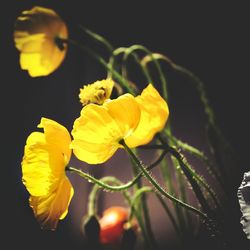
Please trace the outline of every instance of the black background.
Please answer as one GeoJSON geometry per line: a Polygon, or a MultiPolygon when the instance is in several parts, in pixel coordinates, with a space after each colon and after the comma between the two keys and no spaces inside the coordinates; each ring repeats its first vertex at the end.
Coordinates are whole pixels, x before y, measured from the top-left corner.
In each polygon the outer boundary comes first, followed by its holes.
{"type": "MultiPolygon", "coordinates": [[[[106,37],[115,47],[128,46],[134,44],[143,44],[151,50],[165,54],[179,64],[184,66],[192,71],[204,81],[211,105],[214,109],[220,127],[241,160],[238,162],[239,174],[249,169],[248,152],[249,128],[247,124],[249,101],[248,87],[249,83],[249,15],[246,1],[213,1],[182,2],[164,1],[27,1],[7,1],[1,8],[1,24],[2,28],[1,43],[1,153],[2,164],[1,169],[1,198],[2,217],[0,221],[2,238],[8,245],[7,249],[14,249],[15,243],[22,249],[83,249],[84,243],[71,232],[70,221],[70,216],[61,222],[56,232],[42,232],[33,217],[27,201],[28,196],[24,187],[21,182],[21,170],[20,165],[26,138],[35,129],[42,115],[55,120],[71,129],[72,121],[78,116],[80,108],[77,97],[79,88],[85,83],[89,83],[105,77],[104,70],[91,58],[85,56],[75,49],[70,47],[65,61],[59,69],[48,77],[32,78],[25,72],[20,69],[18,53],[14,46],[12,34],[15,20],[21,11],[37,5],[51,8],[61,15],[70,28],[70,35],[80,37],[76,26],[80,24],[106,37]]],[[[189,134],[194,135],[200,124],[199,119],[203,119],[199,106],[199,102],[193,90],[186,85],[185,79],[178,78],[177,90],[172,86],[174,99],[169,111],[176,110],[177,116],[172,115],[176,124],[175,131],[184,140],[192,140],[189,134]]],[[[193,142],[203,149],[202,140],[193,137],[193,142]]],[[[235,179],[236,186],[241,179],[235,179]]]]}

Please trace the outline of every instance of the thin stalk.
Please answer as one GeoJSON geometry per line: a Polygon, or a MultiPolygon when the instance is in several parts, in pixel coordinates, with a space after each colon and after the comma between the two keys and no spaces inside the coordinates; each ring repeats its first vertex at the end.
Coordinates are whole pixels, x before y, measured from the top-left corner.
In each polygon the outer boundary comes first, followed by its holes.
{"type": "Polygon", "coordinates": [[[73,40],[69,39],[56,38],[56,42],[59,43],[66,43],[70,45],[73,45],[77,47],[91,56],[99,63],[106,68],[106,70],[110,71],[114,77],[115,78],[117,79],[128,92],[132,94],[136,94],[134,90],[122,76],[122,75],[115,70],[100,56],[96,53],[90,49],[77,42],[73,40]]]}
{"type": "MultiPolygon", "coordinates": [[[[147,186],[143,186],[145,187],[142,187],[136,191],[131,201],[131,203],[132,207],[136,207],[136,205],[138,201],[138,199],[140,199],[142,195],[146,194],[144,193],[152,192],[152,188],[147,186]]],[[[128,220],[131,220],[133,216],[133,211],[132,210],[129,217],[130,219],[128,220]]]]}
{"type": "MultiPolygon", "coordinates": [[[[135,61],[140,67],[142,71],[143,75],[144,75],[148,82],[149,83],[153,84],[154,85],[155,85],[153,80],[150,75],[146,67],[144,67],[146,66],[142,64],[141,65],[140,60],[138,56],[135,52],[131,52],[131,54],[133,57],[135,61]]],[[[130,53],[126,53],[126,50],[123,57],[123,60],[126,64],[127,59],[128,61],[128,55],[129,57],[130,53]]]]}
{"type": "MultiPolygon", "coordinates": [[[[174,70],[186,76],[191,79],[194,84],[196,89],[199,94],[199,96],[204,108],[204,112],[207,118],[208,123],[212,128],[222,144],[224,148],[224,149],[229,150],[230,153],[233,152],[231,145],[228,143],[222,134],[221,131],[217,125],[215,117],[214,111],[210,105],[208,99],[205,89],[205,85],[203,81],[191,71],[173,62],[171,59],[164,55],[158,53],[154,53],[153,55],[156,61],[157,60],[163,60],[169,64],[174,70]]],[[[223,177],[225,178],[225,171],[226,173],[225,166],[222,165],[224,164],[218,164],[218,166],[221,172],[223,177]]],[[[142,63],[146,65],[148,62],[152,61],[152,57],[146,56],[142,61],[142,63]]],[[[216,158],[214,154],[214,148],[211,144],[212,148],[211,152],[214,156],[216,158]]]]}
{"type": "Polygon", "coordinates": [[[204,219],[206,219],[208,218],[206,214],[201,211],[190,205],[185,203],[171,195],[162,188],[159,184],[152,176],[150,172],[144,167],[140,161],[135,155],[132,151],[126,144],[124,140],[121,140],[120,143],[125,149],[131,157],[136,163],[137,166],[142,172],[147,179],[155,188],[160,194],[169,199],[175,202],[198,215],[204,219]]]}
{"type": "Polygon", "coordinates": [[[174,217],[170,210],[166,204],[166,203],[162,197],[159,193],[156,193],[156,195],[159,201],[163,207],[169,218],[177,234],[181,237],[181,233],[179,228],[178,225],[177,225],[174,217]]]}
{"type": "MultiPolygon", "coordinates": [[[[141,199],[137,203],[137,207],[143,211],[144,223],[145,223],[146,233],[147,233],[150,245],[151,248],[152,246],[152,249],[156,249],[158,248],[156,242],[152,229],[147,206],[145,194],[140,197],[141,199]]],[[[132,165],[132,169],[135,177],[138,173],[141,171],[137,168],[136,164],[132,158],[130,158],[132,165]]],[[[140,190],[142,185],[140,180],[139,179],[135,186],[135,192],[139,192],[137,191],[140,190]]],[[[136,155],[137,154],[137,150],[135,149],[133,149],[133,153],[136,155]]]]}
{"type": "Polygon", "coordinates": [[[222,187],[226,186],[225,185],[223,180],[214,165],[216,163],[212,163],[204,153],[198,149],[184,142],[183,142],[172,135],[169,135],[169,133],[167,133],[167,136],[169,136],[172,142],[173,140],[174,144],[190,154],[194,156],[206,164],[208,173],[215,179],[216,179],[221,186],[222,187]]]}
{"type": "MultiPolygon", "coordinates": [[[[166,156],[162,162],[161,167],[161,172],[166,186],[169,191],[170,194],[175,196],[176,195],[174,189],[172,179],[170,175],[170,171],[168,163],[166,158],[166,156]]],[[[183,208],[181,207],[176,203],[173,204],[175,210],[176,216],[177,214],[178,223],[181,229],[185,228],[185,225],[182,212],[181,209],[183,208]]]]}
{"type": "MultiPolygon", "coordinates": [[[[133,211],[133,215],[134,214],[139,225],[144,239],[145,239],[148,245],[148,240],[145,227],[144,228],[144,224],[139,215],[140,214],[136,208],[133,205],[130,197],[131,197],[130,193],[128,191],[124,190],[122,190],[122,193],[129,206],[130,206],[133,211]]],[[[96,206],[98,191],[99,191],[101,187],[97,184],[95,184],[89,196],[88,213],[90,215],[95,215],[96,213],[96,206]]],[[[118,179],[112,176],[107,176],[100,179],[103,183],[112,183],[116,185],[123,185],[121,181],[118,179]]]]}
{"type": "Polygon", "coordinates": [[[212,189],[201,176],[198,175],[187,162],[184,157],[184,156],[179,153],[175,148],[170,146],[167,144],[162,140],[163,145],[150,145],[142,146],[139,148],[146,149],[153,149],[151,148],[158,149],[163,148],[166,150],[177,159],[183,172],[186,176],[194,190],[195,193],[198,199],[202,206],[204,206],[203,209],[207,212],[211,212],[208,204],[205,198],[204,197],[202,192],[198,184],[198,183],[201,184],[210,195],[216,205],[221,210],[221,206],[215,193],[212,189]]]}
{"type": "MultiPolygon", "coordinates": [[[[181,198],[184,202],[187,202],[186,190],[185,188],[184,181],[184,177],[180,170],[179,164],[177,160],[173,157],[171,155],[171,159],[176,169],[175,175],[177,179],[177,181],[179,188],[180,194],[179,194],[181,198]]],[[[184,214],[185,212],[185,220],[184,224],[185,224],[184,228],[185,232],[186,230],[191,228],[192,226],[192,220],[190,216],[190,213],[186,210],[183,211],[183,208],[182,211],[184,214]]]]}
{"type": "Polygon", "coordinates": [[[114,49],[114,48],[108,40],[102,36],[86,28],[81,25],[79,26],[81,30],[88,34],[91,38],[100,43],[104,45],[111,54],[114,49]]]}
{"type": "MultiPolygon", "coordinates": [[[[143,175],[143,173],[142,172],[138,173],[136,177],[135,177],[130,181],[125,184],[117,185],[110,185],[102,181],[102,179],[97,179],[89,174],[86,173],[79,169],[75,168],[71,166],[67,166],[66,169],[66,171],[74,172],[75,173],[87,180],[101,187],[105,190],[114,191],[122,191],[131,187],[136,184],[136,183],[143,175]]],[[[163,151],[159,158],[148,167],[148,170],[150,170],[158,165],[162,160],[166,154],[168,152],[164,151],[163,151]]]]}

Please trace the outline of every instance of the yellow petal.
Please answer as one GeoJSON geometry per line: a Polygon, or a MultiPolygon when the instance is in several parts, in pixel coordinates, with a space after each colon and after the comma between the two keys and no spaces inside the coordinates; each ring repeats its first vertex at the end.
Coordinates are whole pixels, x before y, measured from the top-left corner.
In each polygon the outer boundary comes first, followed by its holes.
{"type": "Polygon", "coordinates": [[[60,180],[60,182],[56,189],[52,192],[45,196],[38,197],[32,196],[30,198],[30,204],[37,219],[43,229],[47,229],[54,230],[56,227],[59,220],[64,218],[67,214],[69,205],[74,192],[71,184],[66,176],[60,180]]]}
{"type": "Polygon", "coordinates": [[[49,158],[48,147],[47,147],[44,134],[39,132],[33,132],[28,138],[26,143],[24,155],[22,163],[23,182],[30,194],[36,196],[47,195],[51,187],[53,180],[51,179],[52,175],[52,171],[49,164],[49,158]]]}
{"type": "Polygon", "coordinates": [[[137,127],[140,120],[141,111],[135,99],[132,95],[128,94],[124,94],[118,98],[111,101],[108,101],[104,103],[104,107],[108,108],[108,112],[113,119],[114,119],[123,135],[123,137],[119,139],[124,139],[126,138],[133,133],[136,128],[137,127]]]}
{"type": "Polygon", "coordinates": [[[44,134],[39,132],[34,132],[28,137],[25,148],[22,164],[23,182],[30,194],[34,196],[38,196],[47,195],[58,183],[64,174],[65,168],[69,161],[71,156],[71,151],[69,147],[71,141],[70,136],[66,128],[52,120],[44,118],[42,118],[39,127],[44,128],[44,134]]]}
{"type": "Polygon", "coordinates": [[[41,76],[45,76],[49,74],[50,70],[49,70],[41,64],[41,54],[39,53],[29,53],[31,54],[26,53],[22,53],[20,56],[20,64],[22,69],[24,70],[28,70],[30,76],[33,77],[41,76]]]}
{"type": "Polygon", "coordinates": [[[91,164],[95,164],[106,161],[116,151],[119,146],[117,142],[122,136],[118,126],[109,114],[107,110],[103,106],[99,106],[94,104],[90,104],[82,108],[81,115],[74,123],[72,134],[74,139],[71,144],[74,154],[81,160],[91,164]],[[112,147],[112,143],[114,144],[112,147]]]}
{"type": "Polygon", "coordinates": [[[139,123],[135,131],[125,141],[129,147],[137,147],[137,146],[149,143],[153,138],[155,134],[163,129],[165,125],[169,115],[169,111],[168,106],[166,102],[160,95],[156,89],[150,84],[143,90],[142,94],[136,97],[136,100],[140,107],[141,111],[141,118],[139,123]]]}
{"type": "Polygon", "coordinates": [[[90,104],[82,108],[80,117],[74,122],[72,133],[74,139],[71,144],[71,148],[73,149],[75,155],[81,160],[91,164],[103,163],[111,157],[120,146],[119,143],[120,140],[127,137],[136,127],[140,118],[140,110],[137,103],[132,95],[126,94],[114,100],[107,101],[102,107],[94,104],[90,104]]]}
{"type": "Polygon", "coordinates": [[[63,50],[59,49],[55,42],[55,38],[58,37],[66,39],[68,35],[67,27],[60,17],[52,10],[46,8],[40,7],[35,7],[30,10],[24,11],[21,15],[17,20],[15,25],[14,38],[15,44],[17,49],[21,52],[20,57],[20,64],[22,69],[28,70],[29,75],[33,77],[41,76],[45,76],[51,73],[57,69],[60,65],[64,59],[66,54],[67,46],[65,45],[63,50]]]}
{"type": "Polygon", "coordinates": [[[15,44],[16,48],[24,53],[38,53],[41,51],[43,43],[44,43],[45,39],[45,34],[41,33],[30,35],[27,32],[17,31],[15,35],[15,44]]]}
{"type": "Polygon", "coordinates": [[[38,126],[39,128],[43,128],[44,130],[46,140],[48,144],[52,145],[63,155],[65,162],[65,166],[67,165],[70,159],[71,155],[71,150],[69,146],[71,142],[71,138],[69,133],[67,129],[63,126],[56,122],[50,119],[44,118],[42,118],[40,123],[38,126]]]}

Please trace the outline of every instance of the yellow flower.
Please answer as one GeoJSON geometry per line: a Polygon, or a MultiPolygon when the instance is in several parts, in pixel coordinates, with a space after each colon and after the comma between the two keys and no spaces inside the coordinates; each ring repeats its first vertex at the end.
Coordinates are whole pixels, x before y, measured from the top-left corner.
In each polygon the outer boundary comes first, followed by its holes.
{"type": "Polygon", "coordinates": [[[56,38],[61,38],[66,39],[68,35],[67,27],[61,18],[53,10],[37,6],[29,10],[23,11],[16,21],[14,33],[14,39],[16,48],[21,52],[20,57],[20,65],[23,70],[28,70],[29,75],[33,77],[44,76],[48,75],[57,69],[65,58],[67,48],[66,44],[62,47],[58,46],[55,41],[56,38]]]}
{"type": "Polygon", "coordinates": [[[79,95],[80,101],[83,105],[83,106],[88,104],[90,103],[99,104],[99,105],[103,104],[105,100],[110,98],[114,84],[113,80],[111,79],[104,79],[106,80],[97,81],[91,84],[86,85],[82,88],[80,89],[80,93],[79,95]]]}
{"type": "Polygon", "coordinates": [[[43,229],[55,229],[59,220],[64,218],[68,211],[68,207],[74,192],[73,188],[65,173],[65,169],[71,157],[71,151],[69,147],[71,140],[70,135],[65,127],[50,119],[42,118],[38,127],[44,129],[44,133],[40,132],[32,132],[27,139],[22,162],[22,180],[30,195],[29,202],[36,218],[43,229]]]}
{"type": "Polygon", "coordinates": [[[153,137],[157,133],[165,126],[169,113],[167,104],[154,87],[150,83],[140,96],[135,97],[129,94],[125,94],[113,100],[108,100],[101,106],[93,104],[90,104],[82,108],[80,117],[75,120],[73,130],[72,129],[73,140],[70,147],[72,148],[75,155],[81,160],[91,164],[96,164],[105,162],[114,154],[119,147],[123,147],[119,143],[122,138],[129,147],[134,147],[148,143],[153,137]]]}

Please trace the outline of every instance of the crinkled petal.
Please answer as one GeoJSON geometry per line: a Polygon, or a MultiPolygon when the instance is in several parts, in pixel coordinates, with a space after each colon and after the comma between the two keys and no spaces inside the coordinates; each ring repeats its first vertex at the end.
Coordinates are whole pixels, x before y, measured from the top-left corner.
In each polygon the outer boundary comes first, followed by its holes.
{"type": "Polygon", "coordinates": [[[38,196],[47,195],[49,191],[52,184],[51,175],[52,175],[52,171],[49,164],[49,156],[48,149],[46,143],[44,134],[39,132],[33,132],[28,138],[26,143],[22,165],[22,172],[23,176],[22,178],[23,182],[30,194],[34,196],[38,196]]]}
{"type": "Polygon", "coordinates": [[[51,191],[61,178],[64,174],[65,168],[68,163],[70,159],[71,153],[69,146],[71,141],[70,136],[66,128],[54,121],[46,118],[42,118],[39,127],[44,128],[44,133],[36,132],[31,133],[27,140],[25,148],[24,153],[22,164],[23,182],[29,192],[33,196],[39,196],[46,195],[51,191]]]}
{"type": "Polygon", "coordinates": [[[166,102],[160,95],[156,89],[150,83],[143,91],[141,95],[140,95],[135,98],[140,107],[141,111],[141,116],[140,121],[136,129],[125,141],[129,147],[137,147],[137,146],[149,143],[153,138],[155,134],[163,129],[165,125],[169,115],[169,111],[168,106],[166,102]]]}
{"type": "Polygon", "coordinates": [[[64,218],[67,214],[69,205],[74,192],[73,188],[70,182],[66,176],[62,178],[59,184],[55,190],[51,193],[45,196],[36,197],[31,195],[30,200],[30,205],[32,208],[36,218],[43,229],[47,229],[54,230],[56,227],[59,220],[64,218]]]}
{"type": "Polygon", "coordinates": [[[103,163],[111,157],[120,146],[119,141],[129,135],[136,127],[140,118],[140,110],[137,103],[132,95],[124,95],[116,99],[106,102],[102,107],[94,104],[89,104],[82,109],[80,117],[74,122],[72,133],[74,139],[71,144],[71,148],[73,149],[75,155],[81,160],[91,164],[103,163]]]}
{"type": "Polygon", "coordinates": [[[91,164],[95,164],[100,163],[105,161],[112,156],[114,152],[119,148],[118,141],[122,136],[121,132],[118,127],[116,123],[109,114],[106,108],[93,104],[89,104],[82,109],[81,114],[79,118],[75,120],[72,133],[74,139],[71,144],[74,154],[81,160],[91,164]]]}
{"type": "Polygon", "coordinates": [[[44,118],[42,118],[40,124],[37,126],[44,129],[45,136],[47,143],[54,146],[59,153],[64,156],[63,157],[65,161],[65,166],[67,165],[70,159],[71,155],[71,150],[69,146],[71,142],[71,137],[68,131],[65,127],[54,121],[50,119],[44,118]]]}
{"type": "Polygon", "coordinates": [[[137,127],[140,120],[141,112],[140,108],[135,99],[132,95],[128,94],[124,94],[118,98],[111,101],[107,101],[104,105],[108,110],[108,112],[110,115],[115,121],[120,129],[120,130],[123,135],[122,139],[124,139],[131,135],[137,127]]]}

